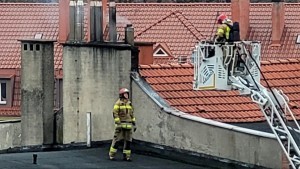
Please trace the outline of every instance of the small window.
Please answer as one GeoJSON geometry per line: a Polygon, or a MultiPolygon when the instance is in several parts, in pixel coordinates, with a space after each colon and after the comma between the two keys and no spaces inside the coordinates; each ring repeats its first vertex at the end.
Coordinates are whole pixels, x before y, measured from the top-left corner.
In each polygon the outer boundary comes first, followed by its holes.
{"type": "Polygon", "coordinates": [[[0,77],[0,107],[8,107],[12,106],[12,100],[14,79],[14,76],[12,75],[3,77],[5,76],[0,77]]]}
{"type": "Polygon", "coordinates": [[[299,44],[300,44],[300,35],[297,35],[296,43],[299,44]]]}
{"type": "Polygon", "coordinates": [[[154,52],[154,56],[161,57],[165,57],[169,55],[161,48],[160,48],[158,49],[154,52]]]}
{"type": "Polygon", "coordinates": [[[1,97],[0,100],[0,104],[2,104],[2,105],[7,103],[7,87],[6,82],[1,82],[0,85],[1,86],[0,89],[0,93],[1,97]]]}
{"type": "Polygon", "coordinates": [[[36,33],[34,37],[34,39],[42,39],[43,35],[42,33],[36,33]]]}
{"type": "Polygon", "coordinates": [[[38,44],[36,44],[36,51],[39,51],[40,49],[40,45],[38,44]]]}
{"type": "Polygon", "coordinates": [[[27,48],[27,44],[24,44],[24,50],[29,50],[27,48]]]}
{"type": "Polygon", "coordinates": [[[30,51],[33,51],[33,44],[30,44],[30,51]]]}

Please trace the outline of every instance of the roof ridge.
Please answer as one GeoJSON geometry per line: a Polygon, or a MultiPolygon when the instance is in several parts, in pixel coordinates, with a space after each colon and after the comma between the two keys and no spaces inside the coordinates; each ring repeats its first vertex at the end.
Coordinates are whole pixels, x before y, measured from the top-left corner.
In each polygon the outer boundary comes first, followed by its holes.
{"type": "Polygon", "coordinates": [[[135,35],[134,38],[136,38],[142,34],[143,33],[144,33],[150,29],[155,26],[159,23],[166,19],[170,16],[174,14],[175,14],[176,11],[173,11],[163,17],[159,20],[151,25],[147,27],[146,28],[135,35]]]}
{"type": "MultiPolygon", "coordinates": [[[[185,2],[181,3],[175,3],[169,2],[171,3],[165,2],[160,3],[156,2],[152,2],[148,3],[116,3],[117,5],[132,6],[140,5],[141,6],[154,6],[161,5],[159,6],[163,5],[176,6],[187,6],[204,5],[213,5],[211,6],[220,5],[218,4],[223,5],[230,5],[230,3],[227,3],[223,2],[225,3],[213,2],[204,2],[188,3],[185,2]]],[[[254,3],[257,4],[259,3],[254,3]]]]}
{"type": "Polygon", "coordinates": [[[134,37],[135,38],[136,38],[150,29],[155,26],[159,23],[160,23],[169,17],[173,15],[180,21],[195,38],[199,41],[202,40],[198,37],[204,37],[204,35],[198,31],[198,29],[183,15],[181,11],[175,10],[177,11],[173,11],[166,15],[162,18],[156,22],[151,25],[147,27],[143,30],[137,33],[134,37]]]}
{"type": "Polygon", "coordinates": [[[294,58],[296,59],[283,59],[269,60],[261,61],[261,64],[264,65],[269,65],[280,64],[295,63],[300,63],[300,59],[294,58]]]}
{"type": "Polygon", "coordinates": [[[189,68],[193,67],[193,64],[189,63],[185,63],[181,64],[175,63],[174,64],[170,63],[168,64],[152,64],[144,65],[140,65],[138,66],[142,69],[155,69],[170,68],[189,68]]]}
{"type": "Polygon", "coordinates": [[[202,40],[199,38],[199,36],[204,37],[204,35],[198,31],[198,29],[184,16],[186,15],[183,15],[181,11],[177,11],[174,13],[175,15],[179,20],[197,39],[198,41],[202,40]]]}
{"type": "Polygon", "coordinates": [[[9,3],[5,3],[3,2],[1,3],[0,4],[1,5],[58,5],[58,3],[53,3],[55,2],[51,3],[25,3],[27,2],[23,3],[11,3],[13,2],[9,3]]]}

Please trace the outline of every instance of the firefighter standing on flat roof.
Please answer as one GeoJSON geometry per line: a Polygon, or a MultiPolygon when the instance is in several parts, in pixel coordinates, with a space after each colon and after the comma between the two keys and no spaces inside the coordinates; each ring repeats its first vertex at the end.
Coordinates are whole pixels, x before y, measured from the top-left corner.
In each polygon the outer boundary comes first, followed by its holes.
{"type": "Polygon", "coordinates": [[[136,130],[134,113],[133,111],[133,107],[129,99],[129,90],[125,88],[121,88],[119,92],[119,98],[115,104],[113,110],[113,116],[115,124],[115,130],[111,146],[109,152],[109,156],[110,160],[114,160],[117,152],[118,147],[121,143],[123,139],[124,140],[123,153],[123,160],[127,161],[131,161],[131,148],[130,148],[132,140],[132,131],[136,130]]]}

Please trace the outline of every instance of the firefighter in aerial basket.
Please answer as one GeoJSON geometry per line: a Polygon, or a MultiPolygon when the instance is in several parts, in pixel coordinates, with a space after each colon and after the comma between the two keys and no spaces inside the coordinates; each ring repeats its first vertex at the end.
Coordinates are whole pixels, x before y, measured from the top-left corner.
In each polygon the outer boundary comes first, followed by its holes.
{"type": "Polygon", "coordinates": [[[113,116],[115,124],[115,129],[113,138],[111,146],[109,152],[109,156],[110,160],[114,160],[118,148],[124,140],[123,153],[123,160],[127,161],[131,161],[131,150],[132,136],[132,132],[136,130],[135,118],[134,116],[133,107],[130,100],[129,99],[129,90],[126,88],[122,88],[119,92],[119,98],[115,104],[113,110],[113,116]]]}

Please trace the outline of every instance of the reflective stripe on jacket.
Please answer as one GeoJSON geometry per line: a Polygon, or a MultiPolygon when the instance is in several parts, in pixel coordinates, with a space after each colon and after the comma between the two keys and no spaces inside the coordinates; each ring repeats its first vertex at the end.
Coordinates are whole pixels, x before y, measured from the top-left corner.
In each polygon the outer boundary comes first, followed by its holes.
{"type": "Polygon", "coordinates": [[[230,27],[228,25],[224,24],[223,24],[218,27],[216,35],[221,38],[225,37],[227,41],[229,39],[230,27]]]}
{"type": "Polygon", "coordinates": [[[133,111],[133,107],[130,101],[125,99],[119,99],[115,104],[113,110],[113,115],[115,123],[119,123],[122,128],[131,129],[132,127],[132,123],[134,122],[135,124],[135,119],[133,111]]]}

